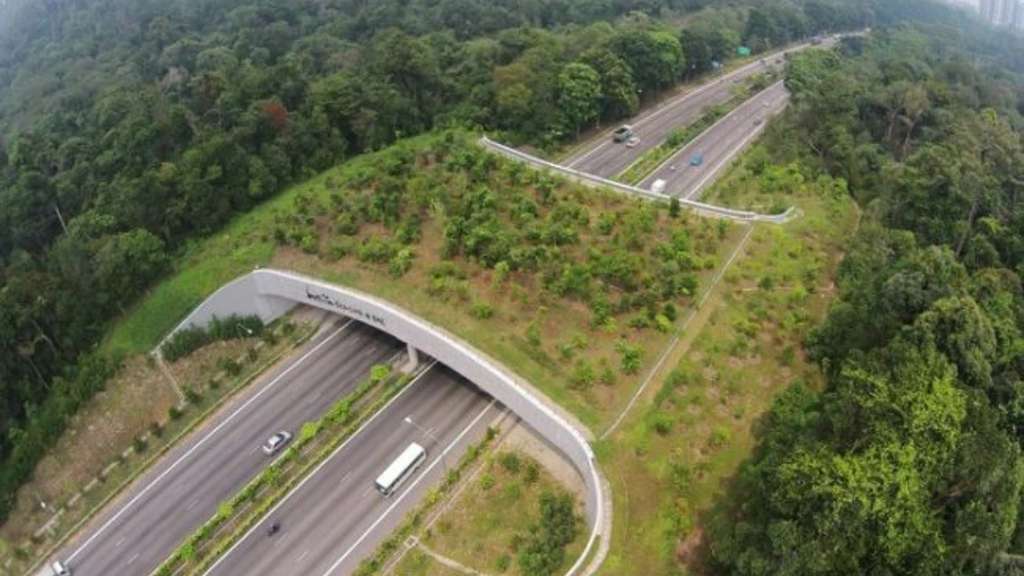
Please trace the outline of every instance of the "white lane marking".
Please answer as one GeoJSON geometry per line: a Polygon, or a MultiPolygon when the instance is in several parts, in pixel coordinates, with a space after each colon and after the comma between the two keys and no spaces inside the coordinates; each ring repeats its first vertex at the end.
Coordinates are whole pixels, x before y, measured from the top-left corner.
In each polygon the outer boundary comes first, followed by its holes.
{"type": "Polygon", "coordinates": [[[186,508],[186,511],[190,510],[196,506],[199,502],[199,498],[196,498],[190,502],[186,508]]]}
{"type": "Polygon", "coordinates": [[[306,549],[308,550],[303,551],[297,559],[297,562],[301,561],[304,558],[309,554],[310,550],[306,549]]]}
{"type": "Polygon", "coordinates": [[[131,564],[139,557],[139,553],[136,553],[136,554],[129,558],[127,562],[126,561],[126,566],[131,564]]]}
{"type": "Polygon", "coordinates": [[[377,519],[342,556],[331,565],[323,575],[329,576],[369,535],[403,500],[435,466],[444,461],[444,458],[451,450],[479,421],[494,405],[495,401],[493,398],[484,408],[441,453],[402,493],[377,519]]]}
{"type": "Polygon", "coordinates": [[[224,427],[234,420],[236,416],[246,409],[266,392],[272,388],[294,369],[347,328],[353,321],[349,320],[322,342],[306,353],[231,414],[221,423],[195,444],[168,468],[143,489],[105,523],[75,551],[66,558],[68,562],[72,561],[115,522],[139,500],[191,455],[224,427]]]}
{"type": "Polygon", "coordinates": [[[602,142],[592,149],[581,156],[568,162],[565,166],[572,167],[582,163],[589,158],[609,145],[605,135],[611,132],[606,133],[602,133],[602,142]]]}
{"type": "Polygon", "coordinates": [[[122,537],[122,538],[118,540],[115,544],[115,548],[121,546],[119,545],[123,544],[126,539],[126,537],[122,537]]]}
{"type": "Polygon", "coordinates": [[[745,112],[750,115],[750,109],[755,108],[755,116],[761,102],[767,100],[767,96],[785,82],[780,80],[745,101],[693,138],[689,143],[667,158],[649,173],[637,187],[648,188],[657,178],[666,165],[684,160],[688,152],[695,148],[699,148],[702,140],[711,132],[719,128],[736,115],[745,112]]]}
{"type": "Polygon", "coordinates": [[[685,199],[689,200],[699,194],[708,181],[715,177],[721,169],[725,166],[737,155],[744,150],[749,143],[763,132],[765,124],[764,122],[744,138],[732,151],[719,161],[685,196],[685,199]]]}
{"type": "MultiPolygon", "coordinates": [[[[299,492],[305,483],[316,476],[319,471],[344,450],[349,443],[360,436],[365,429],[380,415],[386,412],[391,405],[413,388],[416,383],[427,374],[436,363],[435,359],[423,371],[398,394],[380,409],[340,446],[310,473],[293,489],[264,515],[264,520],[268,518],[290,499],[294,495],[299,492]]],[[[258,522],[248,531],[205,572],[204,576],[212,573],[220,563],[230,556],[241,543],[247,540],[250,536],[264,521],[258,522]]]]}

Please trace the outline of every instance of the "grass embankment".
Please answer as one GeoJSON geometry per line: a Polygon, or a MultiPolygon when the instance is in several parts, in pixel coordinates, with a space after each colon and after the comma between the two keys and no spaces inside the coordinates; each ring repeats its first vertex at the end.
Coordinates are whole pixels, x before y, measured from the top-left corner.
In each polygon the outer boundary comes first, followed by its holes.
{"type": "Polygon", "coordinates": [[[616,575],[706,573],[703,562],[702,519],[722,495],[740,465],[754,447],[754,427],[777,393],[799,379],[816,386],[820,381],[819,371],[805,360],[801,346],[806,332],[820,321],[833,295],[831,281],[843,248],[856,227],[858,214],[843,185],[826,179],[815,182],[803,182],[795,168],[772,168],[761,163],[762,153],[756,151],[711,192],[712,200],[751,209],[783,200],[799,207],[804,215],[786,226],[759,226],[682,343],[683,350],[660,378],[650,394],[617,434],[597,447],[600,459],[613,488],[615,524],[612,549],[601,574],[616,575]]]}
{"type": "Polygon", "coordinates": [[[12,573],[24,571],[141,473],[208,415],[267,368],[313,333],[313,325],[280,322],[270,327],[263,340],[251,338],[212,343],[175,362],[167,364],[170,375],[186,391],[187,403],[179,406],[179,397],[168,378],[150,358],[139,355],[131,357],[117,376],[74,417],[68,431],[40,462],[32,480],[20,489],[10,517],[0,530],[2,540],[18,543],[12,556],[12,573]],[[32,536],[52,518],[56,510],[61,510],[58,521],[51,524],[42,538],[32,536]],[[49,504],[46,510],[39,506],[40,500],[49,504]]]}
{"type": "Polygon", "coordinates": [[[628,184],[637,185],[650,175],[658,166],[687,146],[701,134],[752,97],[776,81],[778,75],[768,74],[759,74],[750,78],[742,85],[736,88],[731,98],[724,103],[706,108],[701,117],[693,123],[673,131],[664,142],[644,153],[639,159],[629,166],[615,179],[628,184]]]}
{"type": "MultiPolygon", "coordinates": [[[[484,574],[522,575],[517,556],[529,535],[539,523],[539,502],[542,494],[563,494],[565,488],[535,460],[519,451],[503,451],[489,456],[469,485],[453,500],[449,509],[427,530],[419,535],[419,542],[432,552],[484,574]]],[[[451,569],[428,554],[421,548],[410,550],[392,572],[406,576],[441,576],[451,573],[451,569]]],[[[563,573],[575,560],[581,552],[587,536],[580,521],[575,539],[566,549],[565,560],[555,573],[563,573]]]]}
{"type": "Polygon", "coordinates": [[[689,216],[671,218],[664,209],[609,193],[582,188],[483,152],[466,133],[444,135],[433,134],[407,140],[385,151],[360,157],[291,189],[233,222],[226,231],[196,245],[174,274],[116,326],[106,346],[113,349],[147,349],[194,305],[224,282],[260,264],[292,269],[379,295],[455,333],[501,361],[593,427],[607,421],[625,403],[643,373],[666,342],[673,323],[737,237],[738,227],[689,216]]]}

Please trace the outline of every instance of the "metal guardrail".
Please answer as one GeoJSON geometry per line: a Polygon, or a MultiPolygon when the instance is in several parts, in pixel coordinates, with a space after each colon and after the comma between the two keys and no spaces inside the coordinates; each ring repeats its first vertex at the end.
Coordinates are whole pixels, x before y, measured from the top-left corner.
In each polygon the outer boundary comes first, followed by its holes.
{"type": "MultiPolygon", "coordinates": [[[[669,202],[673,197],[605,178],[553,163],[497,142],[482,135],[480,142],[484,147],[509,158],[543,169],[547,169],[561,174],[580,182],[604,186],[621,193],[653,201],[669,202]]],[[[680,205],[703,215],[745,222],[765,222],[779,224],[787,222],[796,214],[793,206],[781,214],[771,215],[723,207],[692,200],[679,198],[680,205]]]]}

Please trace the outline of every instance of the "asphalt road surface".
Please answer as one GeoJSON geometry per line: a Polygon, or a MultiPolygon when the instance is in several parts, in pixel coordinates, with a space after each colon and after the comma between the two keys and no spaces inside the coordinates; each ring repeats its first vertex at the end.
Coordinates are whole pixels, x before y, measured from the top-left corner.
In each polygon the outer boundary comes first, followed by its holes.
{"type": "Polygon", "coordinates": [[[190,437],[170,451],[104,514],[59,554],[76,576],[136,576],[149,574],[190,534],[215,513],[219,504],[232,496],[272,460],[259,449],[265,440],[278,429],[295,433],[302,423],[319,417],[330,405],[364,381],[372,365],[394,358],[404,347],[398,340],[359,323],[339,318],[303,347],[303,354],[254,383],[190,437]]]}
{"type": "Polygon", "coordinates": [[[781,81],[752,97],[667,160],[638,185],[648,190],[656,180],[661,179],[667,183],[664,193],[686,199],[698,199],[705,188],[711,183],[721,170],[757,136],[771,117],[781,111],[788,104],[789,94],[781,81]],[[695,155],[703,155],[703,162],[698,166],[692,166],[690,162],[695,155]]]}
{"type": "MultiPolygon", "coordinates": [[[[587,173],[607,178],[613,178],[621,173],[649,150],[661,144],[673,130],[690,124],[700,118],[706,109],[728,101],[735,86],[754,75],[784,66],[784,55],[814,46],[808,43],[769,55],[705,84],[658,107],[621,123],[631,125],[639,143],[630,149],[623,143],[612,142],[611,130],[597,137],[593,143],[568,159],[564,165],[587,173]]],[[[836,40],[830,37],[817,46],[826,47],[834,45],[836,40]]]]}
{"type": "Polygon", "coordinates": [[[213,566],[206,574],[213,576],[259,575],[264,576],[312,576],[350,574],[403,519],[430,487],[441,479],[446,467],[455,465],[469,444],[482,438],[487,427],[498,414],[499,406],[480,390],[448,369],[436,364],[411,384],[316,470],[213,566]],[[375,479],[413,441],[427,449],[428,457],[417,471],[402,482],[388,498],[375,489],[375,479]],[[279,523],[279,532],[270,536],[268,527],[274,522],[279,523]],[[414,424],[404,421],[408,416],[414,424]]]}

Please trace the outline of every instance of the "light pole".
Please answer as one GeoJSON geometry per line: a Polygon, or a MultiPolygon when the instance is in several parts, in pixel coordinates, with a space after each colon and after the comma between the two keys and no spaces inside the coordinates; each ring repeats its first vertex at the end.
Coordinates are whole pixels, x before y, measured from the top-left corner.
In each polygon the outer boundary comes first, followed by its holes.
{"type": "MultiPolygon", "coordinates": [[[[431,432],[415,422],[410,415],[405,417],[404,420],[406,423],[411,425],[432,441],[437,449],[441,449],[441,441],[431,432]]],[[[448,470],[448,466],[445,451],[441,450],[441,456],[445,470],[448,470]]]]}

